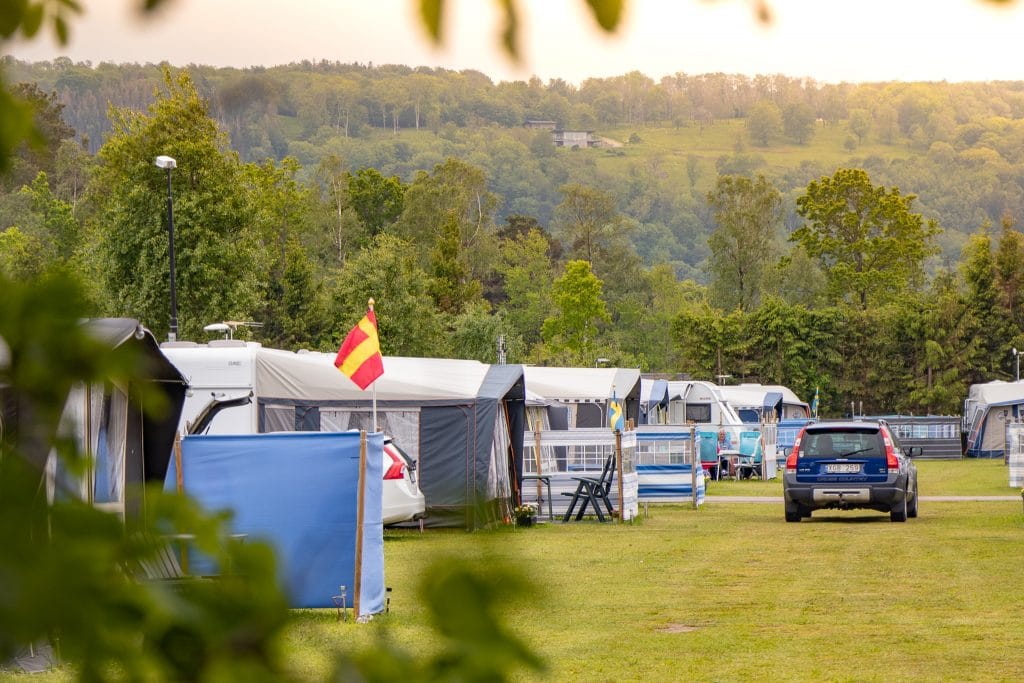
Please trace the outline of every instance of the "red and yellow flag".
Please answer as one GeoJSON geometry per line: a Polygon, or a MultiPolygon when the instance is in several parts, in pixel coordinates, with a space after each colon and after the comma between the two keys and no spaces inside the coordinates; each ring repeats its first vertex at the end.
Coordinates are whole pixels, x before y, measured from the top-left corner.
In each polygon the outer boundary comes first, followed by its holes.
{"type": "Polygon", "coordinates": [[[364,390],[384,373],[383,362],[380,349],[377,324],[374,312],[371,307],[367,313],[349,333],[339,349],[334,365],[358,386],[364,390]]]}

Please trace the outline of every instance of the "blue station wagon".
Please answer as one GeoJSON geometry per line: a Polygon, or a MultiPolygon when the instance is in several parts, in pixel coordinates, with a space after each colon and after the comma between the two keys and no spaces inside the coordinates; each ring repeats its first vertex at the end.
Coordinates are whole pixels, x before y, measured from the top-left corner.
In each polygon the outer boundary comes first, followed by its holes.
{"type": "Polygon", "coordinates": [[[783,483],[786,522],[797,522],[819,509],[870,509],[889,513],[892,522],[905,522],[908,517],[918,517],[917,469],[910,457],[920,453],[920,447],[904,449],[886,422],[880,420],[866,421],[834,421],[809,424],[800,432],[787,459],[783,483]]]}

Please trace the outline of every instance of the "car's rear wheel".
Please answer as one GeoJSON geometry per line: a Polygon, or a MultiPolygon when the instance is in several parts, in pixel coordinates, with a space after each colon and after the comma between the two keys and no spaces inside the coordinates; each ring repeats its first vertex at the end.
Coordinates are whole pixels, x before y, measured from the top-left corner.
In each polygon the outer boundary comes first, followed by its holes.
{"type": "Polygon", "coordinates": [[[795,503],[785,502],[785,520],[788,522],[799,522],[802,517],[801,510],[799,504],[795,503]]]}
{"type": "Polygon", "coordinates": [[[906,522],[908,515],[908,510],[907,495],[905,494],[902,500],[892,505],[890,512],[890,518],[892,522],[906,522]]]}
{"type": "Polygon", "coordinates": [[[918,518],[918,505],[919,497],[917,488],[915,487],[912,500],[908,505],[908,514],[907,512],[909,518],[918,518]]]}

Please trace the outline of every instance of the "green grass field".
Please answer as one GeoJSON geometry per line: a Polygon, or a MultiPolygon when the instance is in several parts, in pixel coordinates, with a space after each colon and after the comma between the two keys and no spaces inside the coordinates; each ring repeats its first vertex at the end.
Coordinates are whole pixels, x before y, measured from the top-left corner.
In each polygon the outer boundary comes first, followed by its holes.
{"type": "MultiPolygon", "coordinates": [[[[548,668],[541,676],[521,674],[521,680],[671,680],[916,681],[1019,680],[1024,677],[1024,634],[1017,626],[1024,603],[1016,570],[1024,545],[1024,510],[1020,501],[922,503],[920,518],[896,525],[885,515],[868,511],[820,512],[801,524],[785,524],[781,504],[715,502],[695,510],[683,505],[651,505],[648,516],[630,524],[573,523],[480,533],[387,531],[385,544],[387,583],[395,588],[391,613],[376,620],[396,646],[410,652],[428,652],[437,645],[415,596],[415,578],[434,557],[476,556],[484,566],[499,563],[516,567],[533,581],[535,590],[509,609],[506,622],[546,660],[548,668]]],[[[1008,495],[1007,470],[1001,461],[919,461],[921,495],[1008,495]]],[[[332,612],[299,612],[290,649],[292,660],[304,674],[325,675],[329,665],[316,643],[343,642],[359,648],[375,639],[375,629],[337,622],[332,612]]],[[[710,495],[782,495],[780,482],[712,482],[710,495]]]]}
{"type": "MultiPolygon", "coordinates": [[[[1024,548],[1024,511],[1021,501],[921,502],[920,517],[898,525],[881,513],[820,511],[799,524],[784,523],[781,503],[743,503],[717,499],[696,510],[684,505],[654,505],[633,524],[581,522],[469,533],[453,530],[385,531],[386,584],[393,587],[391,610],[366,626],[337,620],[334,610],[297,610],[284,647],[289,670],[305,679],[322,680],[330,675],[334,651],[372,646],[385,634],[390,648],[421,656],[439,646],[416,590],[420,576],[436,558],[462,558],[483,567],[512,567],[533,584],[506,607],[503,622],[545,660],[547,669],[540,675],[517,672],[514,680],[659,681],[693,680],[744,681],[1024,681],[1024,633],[1019,626],[1024,604],[1019,567],[1024,548]]],[[[1015,495],[1001,461],[918,462],[922,495],[1015,495]]],[[[779,482],[712,482],[711,495],[780,495],[779,482]]],[[[71,672],[65,667],[32,680],[68,680],[71,672]]]]}
{"type": "MultiPolygon", "coordinates": [[[[922,497],[935,496],[1003,496],[1018,493],[1008,486],[1008,470],[1001,459],[980,460],[966,459],[957,461],[941,460],[916,460],[919,478],[919,486],[922,497]]],[[[767,481],[733,480],[711,481],[707,483],[707,494],[714,496],[782,496],[781,477],[767,481]]]]}

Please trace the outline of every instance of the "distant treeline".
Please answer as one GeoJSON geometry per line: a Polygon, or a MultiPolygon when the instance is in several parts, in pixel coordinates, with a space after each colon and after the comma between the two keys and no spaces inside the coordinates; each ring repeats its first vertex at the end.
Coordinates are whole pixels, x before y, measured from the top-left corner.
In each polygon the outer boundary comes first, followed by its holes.
{"type": "Polygon", "coordinates": [[[173,174],[181,334],[203,339],[203,325],[221,320],[259,321],[263,328],[241,331],[276,347],[330,350],[375,297],[385,353],[494,359],[497,335],[506,336],[510,362],[589,365],[597,356],[644,370],[784,383],[806,396],[819,386],[825,407],[836,412],[856,398],[871,412],[956,412],[970,382],[1009,377],[1012,348],[1024,348],[1024,239],[1017,227],[1024,205],[1024,96],[1018,83],[823,85],[782,77],[678,76],[656,83],[638,73],[571,86],[561,81],[494,83],[480,73],[319,63],[246,70],[52,62],[28,65],[8,59],[5,66],[18,94],[31,103],[48,145],[22,148],[0,184],[0,270],[20,280],[63,268],[83,281],[97,314],[137,317],[162,336],[167,327],[166,178],[151,160],[161,153],[178,158],[173,174]],[[617,139],[621,147],[558,149],[550,130],[524,125],[536,119],[617,139]]]}

